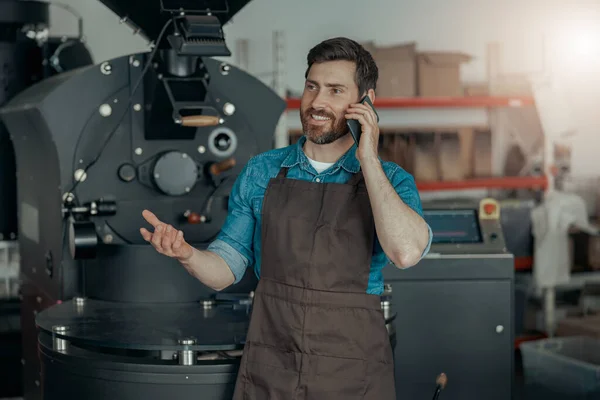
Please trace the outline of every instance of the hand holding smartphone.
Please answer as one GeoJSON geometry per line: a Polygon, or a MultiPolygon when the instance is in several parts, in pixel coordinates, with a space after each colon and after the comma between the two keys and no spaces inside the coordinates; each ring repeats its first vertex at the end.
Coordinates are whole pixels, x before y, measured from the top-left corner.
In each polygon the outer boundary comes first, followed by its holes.
{"type": "MultiPolygon", "coordinates": [[[[362,129],[361,125],[359,121],[354,119],[346,119],[346,123],[355,142],[358,146],[362,133],[362,129]]],[[[368,104],[372,108],[374,112],[377,117],[377,122],[379,122],[379,117],[369,97],[366,94],[360,102],[362,104],[368,104]]]]}

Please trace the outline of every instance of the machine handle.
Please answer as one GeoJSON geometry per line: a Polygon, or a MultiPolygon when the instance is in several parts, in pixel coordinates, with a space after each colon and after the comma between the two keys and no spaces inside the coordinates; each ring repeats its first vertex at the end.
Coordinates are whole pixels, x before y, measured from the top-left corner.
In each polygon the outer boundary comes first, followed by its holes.
{"type": "Polygon", "coordinates": [[[215,126],[219,125],[220,121],[220,117],[216,116],[206,116],[197,115],[193,116],[189,116],[181,117],[181,125],[188,127],[196,127],[215,126]]]}
{"type": "Polygon", "coordinates": [[[231,169],[232,168],[236,165],[236,162],[234,158],[229,158],[229,159],[216,163],[212,164],[210,167],[210,172],[213,176],[217,176],[226,171],[231,169]]]}
{"type": "Polygon", "coordinates": [[[206,218],[205,216],[199,214],[194,212],[190,212],[188,216],[187,214],[187,222],[190,224],[196,224],[205,223],[207,219],[206,218]]]}

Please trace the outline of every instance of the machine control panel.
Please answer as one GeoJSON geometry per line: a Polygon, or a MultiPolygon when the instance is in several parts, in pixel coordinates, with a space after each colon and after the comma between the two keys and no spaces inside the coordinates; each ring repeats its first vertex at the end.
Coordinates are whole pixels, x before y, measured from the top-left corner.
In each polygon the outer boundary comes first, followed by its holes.
{"type": "Polygon", "coordinates": [[[468,201],[461,201],[425,203],[423,207],[424,217],[433,231],[433,237],[431,249],[429,254],[434,257],[443,254],[486,253],[506,253],[500,218],[500,204],[493,198],[484,198],[478,202],[468,201]]]}

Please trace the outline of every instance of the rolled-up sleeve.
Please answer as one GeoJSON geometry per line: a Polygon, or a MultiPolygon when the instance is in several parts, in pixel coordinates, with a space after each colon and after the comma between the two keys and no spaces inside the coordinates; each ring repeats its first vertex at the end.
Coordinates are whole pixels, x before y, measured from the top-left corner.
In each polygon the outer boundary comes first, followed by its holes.
{"type": "MultiPolygon", "coordinates": [[[[399,167],[394,174],[391,182],[396,191],[405,204],[406,204],[418,214],[423,217],[422,203],[413,176],[399,167]]],[[[429,235],[428,243],[421,255],[421,258],[428,254],[432,243],[433,235],[431,227],[427,224],[429,235]]]]}
{"type": "Polygon", "coordinates": [[[238,283],[242,278],[248,266],[254,264],[253,243],[253,237],[256,221],[251,205],[249,193],[250,188],[249,183],[250,167],[250,162],[244,168],[236,180],[230,194],[228,204],[228,215],[224,224],[220,232],[214,241],[208,246],[207,250],[212,252],[223,258],[236,278],[234,283],[238,283]]]}

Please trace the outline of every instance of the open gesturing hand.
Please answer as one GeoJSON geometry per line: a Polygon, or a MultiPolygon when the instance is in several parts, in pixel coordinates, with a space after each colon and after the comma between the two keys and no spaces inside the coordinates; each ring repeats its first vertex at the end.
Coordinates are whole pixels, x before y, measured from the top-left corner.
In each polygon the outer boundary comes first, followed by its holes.
{"type": "Polygon", "coordinates": [[[193,256],[193,248],[184,240],[182,231],[176,229],[172,226],[161,221],[150,211],[144,210],[142,213],[144,219],[154,227],[154,232],[149,232],[146,228],[141,228],[140,232],[143,238],[153,246],[159,253],[169,257],[175,258],[181,261],[187,261],[193,256]]]}

